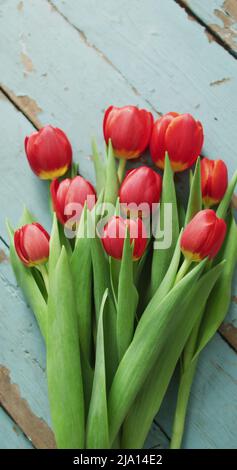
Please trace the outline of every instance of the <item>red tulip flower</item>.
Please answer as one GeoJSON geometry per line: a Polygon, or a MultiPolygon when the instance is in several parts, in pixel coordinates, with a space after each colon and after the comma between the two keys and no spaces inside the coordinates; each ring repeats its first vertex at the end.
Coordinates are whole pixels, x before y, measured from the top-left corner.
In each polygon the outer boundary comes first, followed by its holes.
{"type": "Polygon", "coordinates": [[[46,230],[38,223],[31,223],[23,226],[16,231],[14,235],[14,243],[16,252],[18,256],[25,266],[32,267],[37,265],[44,264],[48,260],[49,254],[49,243],[50,237],[46,230]]]}
{"type": "Polygon", "coordinates": [[[72,213],[75,209],[79,218],[86,202],[88,209],[92,209],[95,204],[96,200],[96,193],[94,188],[91,183],[86,180],[81,176],[77,176],[71,179],[67,178],[60,182],[57,180],[52,181],[50,188],[51,192],[53,207],[59,221],[64,225],[68,220],[72,218],[72,213]]]}
{"type": "Polygon", "coordinates": [[[136,158],[145,151],[149,143],[151,135],[153,122],[153,117],[151,113],[141,108],[141,110],[134,106],[126,106],[119,108],[118,107],[110,106],[105,113],[103,125],[104,137],[107,144],[111,138],[114,151],[117,157],[124,159],[132,159],[136,158]]]}
{"type": "Polygon", "coordinates": [[[201,162],[201,175],[202,195],[205,206],[209,207],[216,204],[221,201],[226,191],[228,184],[228,173],[226,165],[223,160],[211,160],[207,158],[203,158],[201,162]]]}
{"type": "Polygon", "coordinates": [[[217,255],[223,243],[226,232],[226,224],[224,220],[217,217],[215,211],[208,208],[197,213],[184,230],[181,239],[181,249],[186,259],[193,261],[199,261],[207,257],[212,260],[217,255]]]}
{"type": "Polygon", "coordinates": [[[172,112],[160,117],[154,124],[150,144],[150,150],[153,161],[160,169],[164,169],[165,155],[167,151],[174,172],[180,172],[192,166],[200,154],[203,144],[204,137],[201,122],[197,121],[189,114],[180,114],[172,112]]]}
{"type": "Polygon", "coordinates": [[[150,214],[154,208],[152,205],[159,203],[161,194],[162,186],[162,179],[160,175],[156,172],[150,168],[146,166],[142,166],[138,168],[128,171],[128,172],[120,188],[119,193],[120,203],[132,206],[126,210],[131,216],[134,211],[137,217],[140,210],[142,213],[142,215],[146,216],[150,214]]]}
{"type": "Polygon", "coordinates": [[[126,236],[126,229],[128,226],[130,237],[131,245],[134,239],[134,244],[133,259],[138,260],[143,254],[146,248],[147,240],[147,236],[145,227],[141,219],[124,219],[118,216],[113,216],[104,228],[104,232],[102,237],[102,241],[104,248],[108,255],[114,258],[118,259],[122,259],[123,252],[124,240],[126,236]]]}
{"type": "Polygon", "coordinates": [[[72,161],[72,147],[67,137],[63,131],[48,125],[38,131],[33,133],[28,137],[25,138],[25,150],[31,168],[36,175],[40,178],[46,180],[57,178],[65,174],[71,165],[72,161]]]}

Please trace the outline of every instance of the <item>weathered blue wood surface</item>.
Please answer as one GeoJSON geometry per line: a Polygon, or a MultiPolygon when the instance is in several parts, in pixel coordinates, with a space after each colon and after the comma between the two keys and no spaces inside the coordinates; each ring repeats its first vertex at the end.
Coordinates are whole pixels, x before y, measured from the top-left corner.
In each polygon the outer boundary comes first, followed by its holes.
{"type": "Polygon", "coordinates": [[[5,449],[32,449],[33,447],[29,440],[27,439],[19,428],[10,417],[6,414],[2,408],[0,408],[0,418],[1,440],[1,446],[0,448],[5,449]]]}
{"type": "MultiPolygon", "coordinates": [[[[101,123],[104,109],[111,103],[118,104],[134,103],[159,112],[174,110],[191,112],[204,122],[206,132],[205,153],[213,157],[220,155],[226,160],[231,174],[236,166],[236,122],[237,100],[236,93],[237,71],[235,59],[214,40],[210,43],[203,27],[188,18],[187,14],[174,0],[121,1],[70,0],[48,2],[43,0],[14,1],[0,0],[0,51],[2,88],[36,126],[50,122],[64,128],[70,137],[83,175],[93,180],[89,143],[91,135],[98,135],[102,146],[101,123]]],[[[9,263],[5,260],[0,265],[0,364],[8,368],[12,383],[18,384],[21,396],[26,399],[32,412],[50,425],[45,374],[44,346],[32,314],[26,305],[12,275],[9,263]]],[[[193,392],[184,447],[237,447],[236,429],[237,409],[235,399],[237,395],[236,354],[217,334],[202,356],[193,392]]],[[[46,187],[30,171],[24,157],[23,139],[34,127],[4,96],[0,95],[0,141],[1,145],[0,172],[0,235],[6,239],[4,220],[7,215],[16,224],[24,202],[33,210],[41,222],[50,228],[46,187]]],[[[170,435],[168,415],[174,399],[174,390],[157,418],[162,428],[170,435]]],[[[154,425],[146,446],[167,447],[168,443],[164,434],[154,425]]],[[[227,321],[230,325],[231,337],[225,333],[231,343],[236,344],[237,310],[234,302],[227,321]]],[[[15,436],[9,431],[9,447],[16,447],[15,436]]],[[[0,427],[0,447],[6,447],[6,439],[0,427]]],[[[7,248],[2,244],[1,249],[7,254],[7,248]]]]}
{"type": "Polygon", "coordinates": [[[212,31],[229,47],[231,51],[237,55],[237,4],[236,0],[183,0],[183,4],[190,8],[194,14],[203,21],[207,26],[212,31]]]}

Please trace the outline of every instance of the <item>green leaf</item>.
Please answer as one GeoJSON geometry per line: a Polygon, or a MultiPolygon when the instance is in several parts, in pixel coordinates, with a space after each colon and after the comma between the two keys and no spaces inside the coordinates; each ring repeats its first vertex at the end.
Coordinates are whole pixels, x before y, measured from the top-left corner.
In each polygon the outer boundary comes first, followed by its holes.
{"type": "MultiPolygon", "coordinates": [[[[75,249],[71,257],[71,266],[74,288],[78,321],[80,343],[84,356],[91,365],[92,358],[92,269],[91,250],[90,241],[84,233],[84,237],[77,238],[75,249]]],[[[86,210],[81,218],[81,228],[83,222],[86,222],[86,210]]],[[[79,236],[80,232],[80,226],[79,229],[79,236]]],[[[86,230],[86,223],[85,228],[86,230]]]]}
{"type": "Polygon", "coordinates": [[[163,399],[177,362],[179,357],[191,331],[195,318],[197,319],[202,312],[208,296],[223,268],[223,265],[218,265],[202,277],[196,282],[196,286],[192,287],[193,292],[183,312],[183,322],[179,324],[179,328],[173,329],[170,328],[168,340],[165,344],[154,366],[150,372],[133,405],[130,410],[123,426],[122,448],[142,448],[147,435],[153,420],[159,409],[163,399]],[[195,297],[195,304],[192,302],[195,297]]]}
{"type": "Polygon", "coordinates": [[[229,184],[223,199],[222,200],[219,205],[216,213],[218,217],[225,219],[227,211],[231,201],[235,188],[237,181],[237,171],[236,171],[233,176],[229,184]]]}
{"type": "Polygon", "coordinates": [[[195,215],[198,212],[202,209],[202,199],[201,182],[200,161],[200,157],[199,157],[196,164],[194,175],[192,179],[188,204],[185,221],[185,225],[187,225],[195,215]]]}
{"type": "Polygon", "coordinates": [[[108,155],[106,169],[106,181],[104,199],[105,202],[108,203],[115,205],[118,196],[119,184],[117,172],[116,159],[115,159],[112,145],[111,140],[109,140],[108,149],[108,155]]]}
{"type": "Polygon", "coordinates": [[[49,277],[49,285],[51,279],[54,275],[55,269],[59,259],[61,252],[61,243],[60,239],[59,228],[56,214],[54,212],[53,217],[53,223],[50,238],[50,242],[49,259],[48,263],[49,277]]]}
{"type": "MultiPolygon", "coordinates": [[[[206,263],[206,259],[198,265],[179,282],[169,293],[158,306],[146,309],[138,325],[133,339],[123,358],[118,367],[110,392],[108,403],[110,436],[111,442],[113,442],[136,396],[159,357],[160,353],[172,334],[179,334],[183,328],[183,324],[187,319],[186,308],[192,304],[197,281],[206,263]],[[179,309],[177,312],[177,305],[179,305],[179,309]]],[[[196,320],[196,315],[190,316],[190,332],[196,320]]]]}
{"type": "Polygon", "coordinates": [[[107,376],[107,386],[110,387],[117,366],[118,360],[116,337],[116,312],[114,303],[112,299],[113,299],[112,289],[110,281],[110,273],[108,257],[105,254],[101,241],[97,236],[93,236],[92,230],[93,230],[91,215],[88,210],[87,218],[90,236],[91,255],[93,270],[93,289],[96,318],[96,324],[98,325],[101,304],[105,290],[109,287],[109,296],[108,301],[105,306],[104,325],[105,349],[106,366],[107,376]]]}
{"type": "MultiPolygon", "coordinates": [[[[25,267],[21,261],[16,253],[14,243],[14,230],[7,221],[7,227],[9,236],[10,244],[10,258],[13,270],[18,284],[22,290],[27,302],[34,313],[38,323],[41,333],[46,341],[47,323],[47,306],[43,295],[42,294],[40,289],[37,284],[32,271],[31,268],[25,267]]],[[[24,218],[24,224],[26,219],[24,218]]]]}
{"type": "Polygon", "coordinates": [[[175,187],[173,176],[173,173],[168,156],[166,155],[165,163],[165,167],[163,179],[162,190],[160,213],[161,222],[164,228],[164,204],[168,203],[172,203],[172,240],[171,245],[168,249],[158,250],[153,251],[152,267],[151,280],[151,298],[162,281],[170,264],[177,241],[179,234],[179,222],[177,206],[175,187]]]}
{"type": "Polygon", "coordinates": [[[25,205],[23,211],[21,218],[19,222],[18,227],[20,227],[27,224],[31,224],[31,223],[36,221],[35,217],[31,213],[27,208],[25,205]]]}
{"type": "Polygon", "coordinates": [[[84,403],[80,356],[76,309],[72,278],[68,258],[65,247],[62,247],[61,255],[55,269],[54,277],[51,281],[48,305],[48,330],[47,353],[47,369],[48,387],[50,406],[54,432],[58,448],[84,448],[85,431],[84,418],[84,403]]]}
{"type": "Polygon", "coordinates": [[[92,139],[92,156],[96,177],[96,186],[97,194],[98,194],[103,190],[105,186],[106,176],[106,168],[103,160],[101,155],[99,154],[97,146],[96,141],[95,139],[92,139]]]}
{"type": "Polygon", "coordinates": [[[237,260],[237,232],[236,223],[233,216],[231,215],[227,237],[222,256],[226,261],[222,273],[215,286],[208,300],[203,318],[199,330],[196,351],[194,355],[194,359],[197,356],[214,335],[224,319],[227,313],[231,299],[231,289],[232,279],[237,260]]]}
{"type": "Polygon", "coordinates": [[[86,449],[105,449],[109,448],[108,419],[107,404],[106,381],[104,341],[103,322],[103,317],[105,304],[108,297],[108,289],[106,289],[102,299],[98,327],[96,346],[96,358],[95,369],[92,393],[87,423],[86,444],[86,449]]]}
{"type": "Polygon", "coordinates": [[[134,331],[134,323],[137,305],[138,303],[138,293],[134,284],[133,273],[133,261],[132,257],[133,251],[133,247],[130,243],[130,239],[128,229],[124,243],[123,254],[119,279],[118,292],[117,317],[117,339],[119,360],[121,360],[129,345],[133,337],[134,331]]]}

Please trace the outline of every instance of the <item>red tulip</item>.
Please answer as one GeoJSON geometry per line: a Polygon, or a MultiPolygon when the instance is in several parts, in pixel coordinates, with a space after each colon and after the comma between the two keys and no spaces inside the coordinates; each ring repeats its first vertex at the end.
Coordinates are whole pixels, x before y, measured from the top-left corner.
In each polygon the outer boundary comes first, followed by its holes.
{"type": "Polygon", "coordinates": [[[200,122],[195,120],[190,114],[180,114],[172,112],[166,114],[160,118],[154,123],[150,144],[150,150],[153,161],[158,167],[162,169],[164,168],[165,155],[168,152],[169,157],[173,171],[178,172],[182,171],[190,167],[194,164],[200,153],[202,148],[204,138],[202,126],[200,122]]]}
{"type": "Polygon", "coordinates": [[[181,250],[186,258],[193,261],[199,261],[207,257],[212,260],[216,256],[220,249],[224,240],[226,232],[226,224],[224,220],[217,217],[215,211],[208,208],[197,213],[184,230],[181,239],[181,250]]]}
{"type": "Polygon", "coordinates": [[[111,138],[114,151],[117,157],[125,159],[132,159],[136,158],[145,151],[149,143],[152,130],[153,121],[153,117],[151,113],[143,109],[141,110],[134,106],[125,106],[120,108],[112,106],[110,106],[105,113],[103,125],[104,137],[107,144],[111,138]]]}
{"type": "Polygon", "coordinates": [[[104,248],[108,255],[114,258],[118,259],[122,259],[124,241],[126,234],[126,227],[128,227],[130,235],[130,243],[132,243],[134,239],[134,244],[133,259],[136,260],[140,258],[143,254],[146,248],[147,241],[147,237],[145,227],[141,219],[124,219],[121,217],[113,216],[104,228],[104,232],[102,237],[102,241],[104,248]]]}
{"type": "Polygon", "coordinates": [[[49,241],[50,237],[46,230],[38,223],[31,223],[23,226],[16,231],[14,235],[14,241],[15,249],[20,259],[26,266],[30,267],[45,263],[48,259],[49,255],[49,241]]]}
{"type": "Polygon", "coordinates": [[[48,125],[38,131],[33,133],[28,137],[25,138],[25,150],[31,168],[36,175],[45,180],[57,178],[65,174],[72,162],[72,147],[67,137],[63,131],[48,125]]]}
{"type": "Polygon", "coordinates": [[[221,160],[211,160],[207,158],[203,158],[201,162],[201,175],[202,193],[203,201],[205,206],[209,207],[216,204],[221,201],[226,191],[228,184],[228,174],[226,164],[221,160]]]}
{"type": "Polygon", "coordinates": [[[138,217],[138,213],[141,209],[142,215],[146,216],[149,215],[154,207],[152,209],[152,204],[157,204],[160,200],[162,185],[162,179],[160,175],[150,168],[146,166],[142,166],[138,168],[128,171],[128,172],[120,188],[119,192],[120,204],[132,205],[130,209],[129,206],[127,212],[131,215],[133,211],[138,217]],[[133,209],[132,204],[136,205],[133,209]]]}
{"type": "Polygon", "coordinates": [[[94,188],[91,183],[85,180],[82,176],[77,176],[71,179],[67,178],[60,182],[57,180],[52,181],[50,188],[51,192],[53,207],[59,221],[64,224],[72,217],[71,210],[76,210],[79,218],[86,202],[88,209],[92,209],[95,204],[96,200],[96,193],[94,188]],[[78,207],[73,207],[74,204],[78,204],[78,207]],[[68,206],[68,214],[66,213],[68,206]],[[70,210],[70,204],[72,205],[70,210]]]}

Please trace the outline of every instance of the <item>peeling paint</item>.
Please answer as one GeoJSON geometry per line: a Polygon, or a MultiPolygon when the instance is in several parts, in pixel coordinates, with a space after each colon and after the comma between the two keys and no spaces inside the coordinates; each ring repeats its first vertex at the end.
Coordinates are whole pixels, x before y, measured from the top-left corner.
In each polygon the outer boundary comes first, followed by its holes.
{"type": "Polygon", "coordinates": [[[215,41],[215,39],[213,35],[213,33],[212,35],[208,29],[205,29],[204,31],[207,37],[209,43],[213,43],[211,42],[215,41]]]}
{"type": "Polygon", "coordinates": [[[4,251],[1,249],[0,250],[0,263],[7,261],[8,261],[8,258],[4,251]]]}
{"type": "Polygon", "coordinates": [[[23,52],[21,52],[21,61],[24,67],[24,69],[26,73],[32,73],[34,70],[34,66],[32,61],[28,55],[23,52]]]}
{"type": "Polygon", "coordinates": [[[52,431],[44,420],[35,415],[30,408],[26,400],[21,397],[19,387],[11,382],[9,370],[0,364],[0,404],[7,412],[32,443],[37,449],[52,449],[56,448],[54,436],[52,431]]]}
{"type": "Polygon", "coordinates": [[[237,196],[235,193],[232,198],[231,203],[232,207],[237,210],[237,196]]]}
{"type": "Polygon", "coordinates": [[[223,84],[230,81],[232,79],[229,77],[221,79],[211,82],[210,85],[211,86],[215,86],[223,84]]]}
{"type": "Polygon", "coordinates": [[[237,4],[236,0],[225,0],[222,6],[222,9],[215,9],[214,14],[222,23],[222,25],[217,24],[213,23],[208,26],[220,35],[225,42],[227,42],[230,47],[235,51],[237,51],[237,32],[236,28],[237,16],[237,4]]]}
{"type": "Polygon", "coordinates": [[[219,329],[219,330],[221,334],[232,347],[237,351],[237,327],[230,323],[223,323],[219,329]]]}
{"type": "Polygon", "coordinates": [[[39,129],[43,126],[39,119],[38,118],[38,114],[42,112],[42,108],[40,108],[35,100],[30,97],[26,95],[18,95],[1,83],[0,82],[0,87],[5,94],[12,102],[32,123],[35,127],[39,129]]]}
{"type": "Polygon", "coordinates": [[[23,1],[20,1],[17,6],[17,10],[20,12],[22,12],[24,7],[24,5],[23,1]]]}

